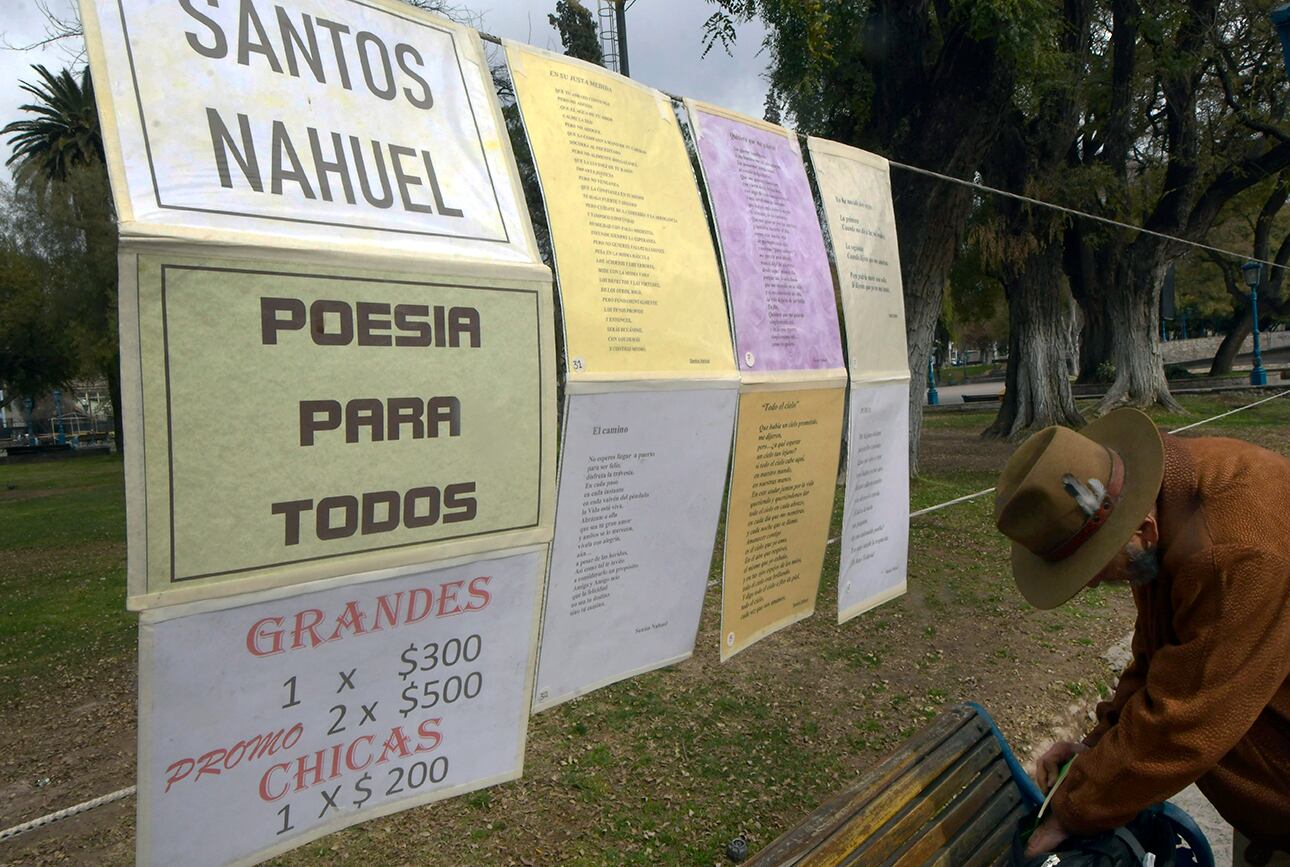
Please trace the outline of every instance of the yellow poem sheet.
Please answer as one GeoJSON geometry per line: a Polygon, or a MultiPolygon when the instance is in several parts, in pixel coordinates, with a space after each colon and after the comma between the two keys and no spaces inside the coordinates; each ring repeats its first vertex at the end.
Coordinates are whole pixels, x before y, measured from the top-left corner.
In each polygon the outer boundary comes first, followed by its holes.
{"type": "Polygon", "coordinates": [[[825,139],[809,138],[808,147],[824,207],[834,251],[844,313],[850,373],[853,381],[878,381],[909,376],[901,270],[888,163],[885,158],[825,139]]]}
{"type": "Polygon", "coordinates": [[[727,518],[722,610],[721,657],[723,661],[776,630],[813,614],[833,503],[840,447],[845,388],[801,390],[749,391],[740,395],[727,518]]]}
{"type": "Polygon", "coordinates": [[[365,571],[537,540],[547,525],[542,499],[552,483],[550,352],[546,304],[540,286],[501,279],[375,271],[367,266],[331,267],[162,255],[122,257],[123,333],[134,337],[122,355],[135,431],[127,439],[129,466],[131,605],[143,607],[365,571]]]}
{"type": "Polygon", "coordinates": [[[509,42],[505,45],[517,96],[543,189],[555,256],[564,323],[569,380],[701,378],[731,378],[734,370],[727,312],[714,248],[676,115],[667,96],[597,67],[509,42]]]}

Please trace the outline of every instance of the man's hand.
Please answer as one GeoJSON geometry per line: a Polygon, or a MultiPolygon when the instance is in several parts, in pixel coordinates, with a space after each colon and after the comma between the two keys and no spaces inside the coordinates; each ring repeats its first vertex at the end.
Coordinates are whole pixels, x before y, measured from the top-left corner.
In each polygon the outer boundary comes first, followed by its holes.
{"type": "Polygon", "coordinates": [[[1056,782],[1062,765],[1078,754],[1086,751],[1090,748],[1081,743],[1065,741],[1056,743],[1038,760],[1035,771],[1035,780],[1041,790],[1046,794],[1056,782]]]}
{"type": "Polygon", "coordinates": [[[1024,857],[1028,859],[1033,858],[1042,853],[1054,850],[1071,835],[1054,814],[1050,814],[1030,837],[1025,850],[1024,857]]]}

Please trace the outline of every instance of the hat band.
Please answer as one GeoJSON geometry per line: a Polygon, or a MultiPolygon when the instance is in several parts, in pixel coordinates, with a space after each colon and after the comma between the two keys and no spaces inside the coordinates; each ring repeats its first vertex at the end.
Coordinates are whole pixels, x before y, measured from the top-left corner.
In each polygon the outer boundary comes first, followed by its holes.
{"type": "Polygon", "coordinates": [[[1095,512],[1089,516],[1082,527],[1068,539],[1040,555],[1044,559],[1050,562],[1057,562],[1065,559],[1074,553],[1105,524],[1120,499],[1124,481],[1124,464],[1118,453],[1107,447],[1112,463],[1111,473],[1106,488],[1106,493],[1101,503],[1095,512]]]}

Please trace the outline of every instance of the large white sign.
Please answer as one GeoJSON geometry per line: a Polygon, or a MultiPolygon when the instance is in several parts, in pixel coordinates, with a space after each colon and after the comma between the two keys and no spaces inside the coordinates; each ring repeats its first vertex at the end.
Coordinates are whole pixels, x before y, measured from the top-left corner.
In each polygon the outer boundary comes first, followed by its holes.
{"type": "Polygon", "coordinates": [[[311,246],[350,247],[527,262],[535,260],[531,231],[516,180],[510,149],[476,33],[391,0],[81,0],[119,213],[126,226],[181,227],[209,239],[247,232],[311,246]]]}
{"type": "Polygon", "coordinates": [[[735,388],[569,395],[554,542],[534,707],[539,710],[632,675],[684,659],[692,653],[705,591],[729,453],[737,396],[735,388]]]}
{"type": "Polygon", "coordinates": [[[139,863],[157,865],[251,863],[357,822],[520,776],[529,710],[544,548],[524,553],[355,584],[332,580],[330,589],[292,596],[281,592],[257,602],[171,616],[177,609],[145,614],[140,636],[139,863]]]}
{"type": "Polygon", "coordinates": [[[852,384],[850,396],[847,473],[838,586],[838,613],[839,623],[903,594],[906,588],[909,511],[908,450],[908,380],[874,384],[852,384]]]}

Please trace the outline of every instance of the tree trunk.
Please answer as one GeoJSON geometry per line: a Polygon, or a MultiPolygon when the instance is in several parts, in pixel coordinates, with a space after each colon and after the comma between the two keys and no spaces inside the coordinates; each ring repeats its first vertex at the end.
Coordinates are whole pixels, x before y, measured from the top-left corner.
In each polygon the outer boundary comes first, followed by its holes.
{"type": "Polygon", "coordinates": [[[118,357],[106,365],[103,372],[108,382],[110,398],[113,414],[113,424],[116,450],[118,455],[124,456],[123,415],[121,405],[120,365],[118,357]]]}
{"type": "Polygon", "coordinates": [[[1069,297],[1062,278],[1060,251],[1053,242],[1028,255],[1019,266],[1006,268],[1003,276],[1009,311],[1009,360],[1004,400],[993,423],[982,433],[983,437],[1016,440],[1038,429],[1054,424],[1080,428],[1085,421],[1075,405],[1068,377],[1069,327],[1069,297]]]}
{"type": "Polygon", "coordinates": [[[893,176],[894,213],[900,230],[898,239],[902,266],[908,353],[911,376],[909,414],[910,427],[909,454],[910,476],[916,478],[925,399],[927,370],[946,283],[962,238],[972,200],[970,191],[958,186],[935,182],[905,173],[893,176]]]}
{"type": "MultiPolygon", "coordinates": [[[[1069,280],[1070,290],[1081,311],[1082,331],[1079,341],[1078,376],[1080,382],[1097,382],[1100,364],[1110,360],[1111,350],[1110,332],[1107,325],[1102,300],[1107,289],[1105,266],[1119,256],[1107,256],[1102,248],[1095,251],[1092,243],[1081,227],[1071,227],[1065,234],[1065,270],[1069,280]]],[[[1107,240],[1104,245],[1111,245],[1113,241],[1107,240]]],[[[1112,252],[1122,254],[1122,248],[1112,252]]]]}
{"type": "Polygon", "coordinates": [[[1252,314],[1248,306],[1240,318],[1226,333],[1213,359],[1209,373],[1212,376],[1230,373],[1245,341],[1252,334],[1252,314]]]}
{"type": "Polygon", "coordinates": [[[1072,380],[1080,375],[1080,359],[1082,351],[1081,335],[1083,330],[1083,315],[1079,306],[1069,294],[1068,286],[1067,311],[1065,323],[1066,331],[1064,337],[1066,344],[1067,374],[1072,380]]]}
{"type": "Polygon", "coordinates": [[[1102,298],[1104,315],[1110,339],[1110,360],[1115,366],[1115,380],[1095,411],[1100,415],[1120,406],[1147,407],[1159,403],[1173,410],[1182,410],[1181,405],[1171,396],[1164,371],[1159,339],[1159,298],[1166,265],[1158,256],[1136,254],[1135,244],[1113,270],[1113,282],[1102,298]]]}
{"type": "Polygon", "coordinates": [[[1076,229],[1068,233],[1065,263],[1074,297],[1080,305],[1084,320],[1080,364],[1080,382],[1098,381],[1102,362],[1113,364],[1116,377],[1095,412],[1099,415],[1119,406],[1147,407],[1159,403],[1175,411],[1182,408],[1170,395],[1159,344],[1159,299],[1167,264],[1167,251],[1158,239],[1142,236],[1127,246],[1114,237],[1103,239],[1095,249],[1092,240],[1076,229]]]}

